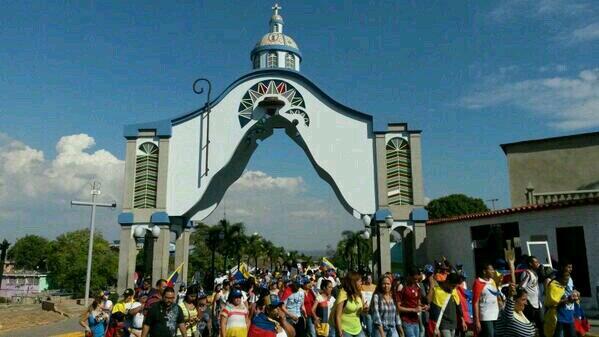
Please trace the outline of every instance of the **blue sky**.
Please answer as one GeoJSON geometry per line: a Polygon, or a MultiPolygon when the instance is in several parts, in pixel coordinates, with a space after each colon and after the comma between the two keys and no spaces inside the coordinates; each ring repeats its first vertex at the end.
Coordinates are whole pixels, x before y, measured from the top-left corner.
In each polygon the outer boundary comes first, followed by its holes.
{"type": "MultiPolygon", "coordinates": [[[[499,143],[599,130],[599,6],[592,1],[522,0],[501,2],[343,1],[319,2],[281,1],[286,33],[295,39],[303,53],[302,72],[337,101],[374,116],[379,131],[389,122],[408,122],[411,128],[423,130],[423,161],[426,197],[433,198],[452,193],[464,193],[485,199],[499,198],[499,207],[509,207],[507,168],[499,143]]],[[[175,116],[198,107],[204,100],[191,92],[191,84],[197,76],[212,79],[214,97],[238,77],[250,71],[249,53],[258,39],[267,32],[272,1],[191,1],[176,3],[169,1],[114,1],[75,3],[19,2],[4,3],[0,19],[0,141],[0,153],[6,161],[16,152],[33,156],[38,171],[56,180],[60,172],[57,161],[70,146],[56,147],[63,136],[85,134],[92,138],[67,138],[78,144],[73,148],[93,166],[105,154],[116,165],[124,156],[123,125],[175,116]]],[[[274,135],[254,156],[247,170],[264,172],[271,177],[301,177],[303,186],[298,196],[342,212],[328,186],[318,178],[302,152],[282,135],[274,135]]],[[[80,226],[88,220],[85,211],[69,210],[77,215],[65,218],[64,200],[81,195],[85,189],[81,185],[60,193],[33,190],[0,213],[0,227],[31,226],[30,231],[46,231],[45,222],[72,224],[68,228],[80,226]]],[[[103,216],[104,231],[115,237],[114,213],[103,216]]],[[[3,169],[0,178],[14,182],[21,169],[3,169]]],[[[340,217],[335,226],[360,227],[348,217],[340,217]]],[[[10,199],[28,188],[14,183],[10,199]]],[[[8,229],[7,237],[23,235],[25,229],[8,229]]],[[[259,232],[258,223],[247,226],[259,232]]],[[[326,239],[334,243],[336,232],[326,239]]],[[[273,240],[284,240],[279,232],[273,240]]],[[[61,232],[58,225],[50,235],[61,232]]]]}

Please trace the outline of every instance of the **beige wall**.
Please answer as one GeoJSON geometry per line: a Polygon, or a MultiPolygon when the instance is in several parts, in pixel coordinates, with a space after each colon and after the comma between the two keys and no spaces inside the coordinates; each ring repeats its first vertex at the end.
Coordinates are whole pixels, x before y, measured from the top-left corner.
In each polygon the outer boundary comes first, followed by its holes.
{"type": "Polygon", "coordinates": [[[512,214],[502,216],[427,225],[426,234],[426,244],[429,261],[438,259],[442,256],[446,256],[450,262],[463,264],[464,269],[472,282],[472,275],[475,275],[474,258],[471,242],[470,228],[474,226],[503,223],[518,222],[523,253],[526,253],[526,242],[531,240],[531,236],[546,235],[548,239],[549,247],[552,258],[559,260],[557,252],[556,233],[555,229],[561,227],[583,226],[592,294],[592,298],[585,298],[585,306],[596,306],[596,285],[599,285],[599,271],[596,267],[599,263],[599,241],[595,239],[599,234],[599,205],[586,205],[550,210],[546,210],[512,214]]]}
{"type": "Polygon", "coordinates": [[[526,187],[531,183],[536,193],[545,192],[571,191],[585,189],[594,189],[599,188],[599,133],[593,133],[569,137],[539,141],[509,144],[505,146],[508,164],[510,184],[510,190],[512,207],[526,205],[526,187]]]}

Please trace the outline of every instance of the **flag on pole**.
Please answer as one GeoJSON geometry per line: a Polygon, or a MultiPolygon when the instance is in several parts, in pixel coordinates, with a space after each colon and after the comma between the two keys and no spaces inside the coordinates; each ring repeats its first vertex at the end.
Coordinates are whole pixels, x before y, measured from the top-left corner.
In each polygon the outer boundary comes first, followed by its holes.
{"type": "Polygon", "coordinates": [[[177,281],[179,277],[182,270],[183,264],[182,262],[173,272],[169,277],[167,280],[167,284],[169,287],[173,287],[177,281]]]}
{"type": "Polygon", "coordinates": [[[321,267],[322,267],[327,270],[332,269],[336,270],[336,267],[325,257],[323,257],[322,260],[321,267]]]}

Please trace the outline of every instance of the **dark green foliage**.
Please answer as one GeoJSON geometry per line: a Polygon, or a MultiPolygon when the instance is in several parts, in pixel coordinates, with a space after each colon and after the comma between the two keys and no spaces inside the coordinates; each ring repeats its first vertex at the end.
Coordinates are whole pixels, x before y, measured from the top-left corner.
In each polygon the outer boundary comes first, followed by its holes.
{"type": "MultiPolygon", "coordinates": [[[[48,255],[48,279],[50,287],[54,289],[62,289],[66,291],[71,292],[78,297],[83,296],[85,285],[88,246],[89,242],[89,234],[88,230],[79,230],[60,235],[51,243],[48,255]]],[[[103,237],[100,233],[96,233],[94,237],[94,245],[92,265],[91,294],[95,294],[100,291],[116,284],[116,280],[118,268],[118,253],[110,249],[109,243],[103,237]]]]}
{"type": "Polygon", "coordinates": [[[8,259],[14,261],[16,268],[33,271],[35,270],[46,271],[46,259],[48,251],[50,245],[50,241],[40,236],[34,235],[26,235],[16,241],[8,251],[8,259]]]}
{"type": "Polygon", "coordinates": [[[453,194],[430,201],[426,207],[425,207],[429,214],[429,219],[437,219],[475,213],[489,211],[482,199],[469,197],[463,194],[453,194]]]}

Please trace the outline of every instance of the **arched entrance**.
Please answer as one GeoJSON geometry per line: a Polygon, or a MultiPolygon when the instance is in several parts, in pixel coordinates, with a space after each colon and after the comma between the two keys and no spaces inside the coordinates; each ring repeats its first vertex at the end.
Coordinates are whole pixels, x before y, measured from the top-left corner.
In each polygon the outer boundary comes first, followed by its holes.
{"type": "MultiPolygon", "coordinates": [[[[214,100],[209,99],[202,108],[170,119],[126,126],[124,132],[127,143],[123,205],[123,212],[118,216],[121,229],[119,273],[119,290],[132,286],[136,252],[136,238],[151,230],[154,239],[152,274],[154,280],[168,276],[170,233],[176,234],[175,265],[184,264],[183,275],[185,279],[191,221],[204,220],[219,204],[225,192],[241,175],[259,143],[271,135],[274,129],[284,129],[287,135],[301,147],[319,176],[331,186],[344,209],[358,219],[367,220],[368,225],[396,220],[413,223],[413,210],[423,207],[422,178],[420,160],[420,131],[408,129],[405,123],[390,124],[387,131],[374,132],[372,116],[347,107],[334,100],[299,72],[302,56],[295,41],[283,33],[283,20],[279,13],[280,7],[274,6],[269,31],[258,43],[251,54],[254,71],[239,78],[214,100]],[[389,155],[397,147],[400,161],[389,155]],[[402,173],[408,168],[409,180],[402,173]],[[411,151],[407,154],[404,150],[407,145],[411,151]]],[[[377,240],[381,242],[379,271],[389,271],[389,228],[383,226],[377,240]]],[[[209,96],[212,89],[208,86],[205,91],[209,96]]]]}

